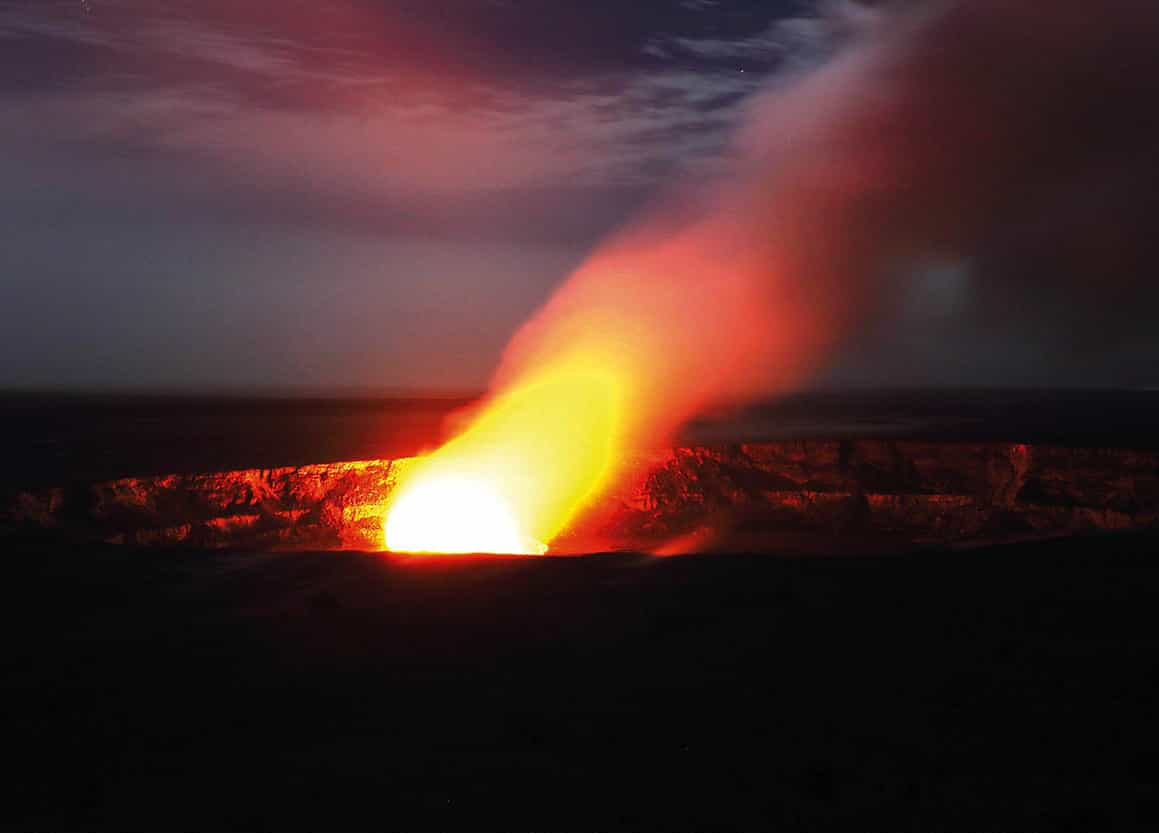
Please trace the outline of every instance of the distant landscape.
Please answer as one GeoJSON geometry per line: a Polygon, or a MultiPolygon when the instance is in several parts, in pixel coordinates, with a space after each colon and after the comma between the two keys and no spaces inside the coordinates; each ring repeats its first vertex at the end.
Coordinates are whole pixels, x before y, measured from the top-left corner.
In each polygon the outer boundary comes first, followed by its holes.
{"type": "MultiPolygon", "coordinates": [[[[337,461],[411,456],[446,440],[448,416],[473,402],[472,395],[398,396],[278,395],[205,394],[201,395],[11,392],[0,395],[0,454],[5,462],[0,487],[19,488],[138,475],[286,466],[337,461]]],[[[681,441],[713,444],[806,438],[825,439],[875,437],[959,441],[1027,442],[1150,449],[1159,446],[1159,390],[910,389],[893,391],[813,392],[719,410],[688,425],[681,441]]]]}

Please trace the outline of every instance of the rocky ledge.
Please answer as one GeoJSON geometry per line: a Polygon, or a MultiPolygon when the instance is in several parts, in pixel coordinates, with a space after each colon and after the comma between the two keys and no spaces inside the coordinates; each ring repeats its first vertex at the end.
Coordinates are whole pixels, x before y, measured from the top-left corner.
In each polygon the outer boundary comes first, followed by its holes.
{"type": "MultiPolygon", "coordinates": [[[[699,545],[723,537],[793,532],[864,538],[883,536],[917,542],[964,542],[1104,529],[1159,527],[1159,453],[1116,449],[1079,449],[1021,444],[858,441],[799,441],[677,449],[642,457],[630,468],[639,474],[603,500],[554,544],[559,551],[699,545]]],[[[382,544],[381,520],[392,490],[413,459],[342,462],[285,468],[127,478],[0,495],[0,535],[53,535],[69,540],[132,544],[261,549],[341,548],[378,549],[382,544]]]]}

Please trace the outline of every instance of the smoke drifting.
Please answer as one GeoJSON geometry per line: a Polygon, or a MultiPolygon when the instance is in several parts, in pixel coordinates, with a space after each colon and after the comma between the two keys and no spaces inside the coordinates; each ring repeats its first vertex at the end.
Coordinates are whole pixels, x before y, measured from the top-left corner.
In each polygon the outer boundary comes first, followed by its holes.
{"type": "Polygon", "coordinates": [[[770,92],[743,141],[756,163],[754,200],[767,226],[785,230],[773,244],[772,258],[788,258],[792,268],[777,275],[782,285],[809,283],[808,298],[830,311],[835,339],[850,340],[891,320],[907,287],[906,270],[929,262],[966,261],[970,266],[964,315],[977,338],[993,335],[1019,352],[1055,356],[1063,379],[1079,380],[1064,367],[1085,353],[1112,350],[1152,329],[1139,304],[1153,295],[1155,193],[1159,180],[1159,116],[1151,104],[1159,90],[1159,8],[1137,0],[1101,3],[980,0],[973,2],[906,4],[887,11],[879,24],[827,65],[785,90],[770,92]]]}
{"type": "Polygon", "coordinates": [[[511,342],[494,383],[499,391],[560,356],[580,355],[627,378],[628,441],[659,441],[707,402],[746,390],[783,390],[811,378],[841,346],[849,346],[895,317],[923,264],[954,262],[967,272],[964,314],[977,333],[1015,340],[1066,365],[1086,352],[1120,350],[1150,337],[1150,317],[1139,306],[1153,297],[1159,141],[1159,8],[1147,0],[1057,0],[958,0],[954,2],[900,3],[857,16],[860,28],[828,62],[764,93],[738,138],[730,174],[696,199],[652,214],[596,252],[511,342]]]}

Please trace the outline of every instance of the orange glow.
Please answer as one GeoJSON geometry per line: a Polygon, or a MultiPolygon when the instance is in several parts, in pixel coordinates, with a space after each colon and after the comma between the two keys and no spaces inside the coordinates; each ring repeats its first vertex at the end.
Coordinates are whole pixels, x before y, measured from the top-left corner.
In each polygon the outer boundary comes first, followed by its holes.
{"type": "Polygon", "coordinates": [[[577,359],[553,364],[490,401],[468,430],[431,455],[420,460],[403,477],[388,508],[383,528],[387,550],[408,552],[543,554],[547,545],[608,481],[619,445],[620,382],[614,374],[592,362],[577,359]]]}
{"type": "Polygon", "coordinates": [[[705,223],[678,229],[650,229],[626,235],[601,249],[583,264],[509,343],[493,383],[493,394],[467,430],[402,475],[387,510],[384,532],[387,549],[414,552],[488,552],[539,553],[619,477],[629,474],[635,452],[667,443],[680,425],[714,399],[733,392],[766,357],[768,347],[788,347],[801,336],[797,315],[771,317],[766,295],[768,276],[754,265],[754,245],[744,231],[730,224],[705,223]]]}

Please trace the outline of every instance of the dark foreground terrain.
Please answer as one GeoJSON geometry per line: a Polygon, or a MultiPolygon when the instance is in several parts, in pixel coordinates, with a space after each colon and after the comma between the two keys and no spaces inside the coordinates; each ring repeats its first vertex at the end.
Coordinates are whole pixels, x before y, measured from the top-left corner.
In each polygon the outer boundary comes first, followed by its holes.
{"type": "Polygon", "coordinates": [[[407,559],[355,553],[240,554],[91,547],[79,552],[8,541],[4,552],[4,820],[11,827],[224,828],[680,828],[1130,828],[1159,822],[1159,556],[1153,535],[1104,536],[967,551],[860,557],[712,556],[657,558],[623,555],[565,559],[407,559]]]}
{"type": "MultiPolygon", "coordinates": [[[[167,550],[3,538],[0,737],[5,755],[0,801],[8,828],[560,828],[1134,828],[1159,824],[1159,537],[1135,532],[967,550],[828,549],[861,556],[794,556],[790,538],[771,555],[599,556],[571,559],[404,559],[373,554],[167,550]]],[[[0,398],[0,487],[17,490],[139,475],[285,466],[412,454],[438,441],[456,401],[6,395],[0,398]]],[[[690,428],[690,440],[715,443],[817,437],[914,439],[1154,449],[1159,392],[966,392],[805,396],[708,417],[690,428]]]]}

